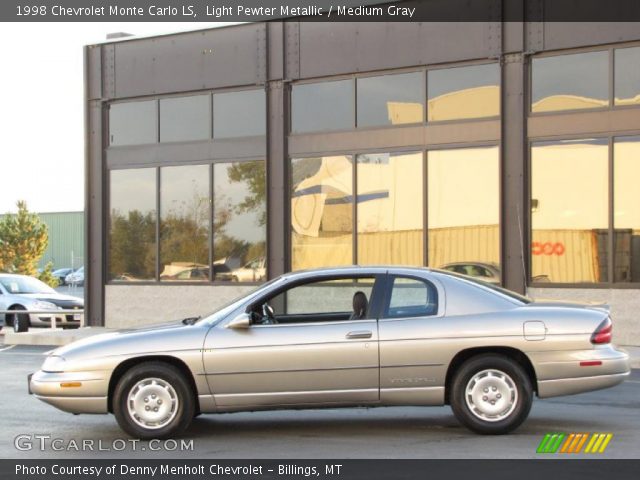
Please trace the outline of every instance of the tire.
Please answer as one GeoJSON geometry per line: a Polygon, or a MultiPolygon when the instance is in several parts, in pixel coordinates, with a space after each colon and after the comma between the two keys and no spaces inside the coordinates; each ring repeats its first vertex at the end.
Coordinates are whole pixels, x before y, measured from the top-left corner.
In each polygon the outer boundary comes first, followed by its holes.
{"type": "Polygon", "coordinates": [[[159,439],[172,437],[181,433],[190,425],[195,413],[195,402],[192,390],[187,380],[179,369],[169,364],[157,361],[143,363],[133,367],[124,374],[115,388],[113,400],[113,411],[119,425],[125,432],[133,437],[143,439],[159,439]],[[152,411],[160,408],[157,415],[152,411]]]}
{"type": "Polygon", "coordinates": [[[533,397],[533,391],[531,381],[524,369],[516,362],[504,356],[496,354],[484,354],[469,359],[456,371],[452,382],[450,399],[451,407],[456,417],[465,427],[479,434],[496,435],[509,433],[521,425],[530,413],[533,397]]]}
{"type": "MultiPolygon", "coordinates": [[[[27,332],[30,326],[29,314],[22,314],[16,313],[11,315],[12,319],[11,323],[13,327],[15,333],[20,333],[27,332]]],[[[21,307],[17,307],[12,310],[22,311],[25,309],[21,307]]]]}

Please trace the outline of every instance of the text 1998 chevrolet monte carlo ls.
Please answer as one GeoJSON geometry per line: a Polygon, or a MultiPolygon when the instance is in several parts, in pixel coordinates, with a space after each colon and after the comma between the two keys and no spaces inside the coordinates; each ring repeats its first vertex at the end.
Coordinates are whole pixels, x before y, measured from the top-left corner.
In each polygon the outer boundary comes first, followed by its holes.
{"type": "Polygon", "coordinates": [[[610,344],[612,323],[606,307],[533,302],[512,292],[448,272],[421,268],[379,267],[349,267],[291,273],[273,280],[206,317],[152,327],[93,336],[53,351],[45,360],[41,370],[29,377],[30,392],[45,402],[71,413],[114,413],[119,425],[130,435],[141,438],[162,438],[184,432],[196,414],[283,408],[309,408],[351,406],[430,405],[450,404],[459,421],[473,431],[485,434],[504,434],[518,427],[528,417],[534,392],[541,398],[572,394],[614,386],[629,375],[629,357],[610,344]]]}

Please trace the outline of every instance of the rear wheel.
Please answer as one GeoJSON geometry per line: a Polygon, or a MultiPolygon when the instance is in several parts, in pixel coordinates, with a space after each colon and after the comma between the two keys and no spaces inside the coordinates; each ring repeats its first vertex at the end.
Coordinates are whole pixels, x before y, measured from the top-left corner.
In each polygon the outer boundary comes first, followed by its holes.
{"type": "Polygon", "coordinates": [[[504,356],[493,354],[487,354],[471,358],[464,363],[454,375],[450,399],[453,412],[460,422],[472,431],[483,434],[504,434],[513,431],[527,418],[532,404],[533,391],[530,379],[522,367],[516,362],[504,356]]]}
{"type": "Polygon", "coordinates": [[[165,438],[179,434],[187,428],[194,416],[195,410],[195,403],[192,391],[182,372],[175,367],[163,362],[147,362],[136,366],[127,371],[118,383],[114,393],[113,406],[115,416],[120,427],[131,436],[142,439],[165,438]]]}

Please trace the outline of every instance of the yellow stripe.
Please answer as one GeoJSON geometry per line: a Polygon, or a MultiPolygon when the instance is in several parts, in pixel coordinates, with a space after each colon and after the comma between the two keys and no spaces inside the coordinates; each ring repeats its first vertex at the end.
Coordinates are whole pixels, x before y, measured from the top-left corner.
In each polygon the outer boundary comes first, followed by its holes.
{"type": "Polygon", "coordinates": [[[598,438],[595,443],[592,449],[592,453],[597,453],[598,450],[600,446],[606,435],[602,434],[598,434],[598,438]]]}
{"type": "Polygon", "coordinates": [[[560,451],[560,453],[566,453],[567,449],[569,446],[569,445],[575,436],[573,433],[569,435],[567,439],[564,443],[560,451]]]}
{"type": "Polygon", "coordinates": [[[574,453],[580,453],[584,444],[589,436],[588,433],[583,433],[580,441],[576,447],[576,448],[574,451],[574,453]]]}
{"type": "Polygon", "coordinates": [[[599,453],[603,453],[605,450],[608,444],[612,438],[614,436],[611,434],[607,434],[605,439],[599,450],[599,453]]]}
{"type": "Polygon", "coordinates": [[[597,437],[597,434],[593,434],[585,450],[585,453],[591,453],[591,449],[594,444],[597,437]]]}

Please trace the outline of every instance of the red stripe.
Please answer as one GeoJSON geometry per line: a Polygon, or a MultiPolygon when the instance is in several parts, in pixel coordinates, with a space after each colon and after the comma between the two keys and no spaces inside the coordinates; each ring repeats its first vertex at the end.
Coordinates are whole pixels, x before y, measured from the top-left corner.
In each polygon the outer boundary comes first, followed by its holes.
{"type": "Polygon", "coordinates": [[[602,365],[602,361],[582,361],[578,364],[581,366],[598,366],[602,365]]]}

